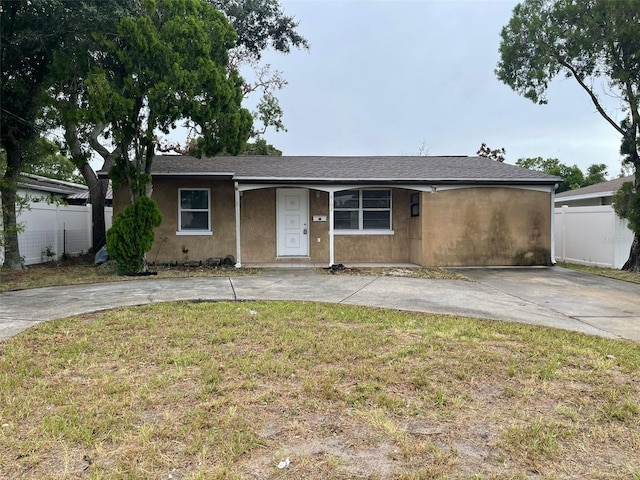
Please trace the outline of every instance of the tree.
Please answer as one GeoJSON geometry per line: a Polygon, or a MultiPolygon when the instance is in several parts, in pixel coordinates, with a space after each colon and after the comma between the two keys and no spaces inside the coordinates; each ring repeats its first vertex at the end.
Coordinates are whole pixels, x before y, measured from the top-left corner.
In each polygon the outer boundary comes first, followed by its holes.
{"type": "Polygon", "coordinates": [[[521,158],[516,161],[516,165],[520,167],[543,172],[552,175],[560,177],[562,181],[556,189],[556,193],[559,193],[585,186],[585,178],[583,173],[577,165],[569,166],[560,163],[559,159],[553,158],[544,159],[541,157],[533,158],[521,158]]]}
{"type": "Polygon", "coordinates": [[[120,151],[119,147],[107,148],[100,140],[101,135],[109,128],[108,124],[91,122],[91,114],[92,106],[88,104],[86,82],[92,70],[107,61],[107,52],[101,49],[103,38],[115,38],[118,34],[117,27],[122,17],[139,14],[136,0],[84,0],[80,2],[66,0],[74,12],[73,28],[67,30],[63,43],[64,47],[55,51],[50,71],[50,84],[47,108],[44,115],[50,129],[60,128],[64,131],[65,147],[88,188],[90,202],[92,206],[92,250],[97,251],[106,243],[105,220],[104,211],[109,183],[108,178],[99,178],[89,163],[93,151],[100,155],[106,165],[112,165],[120,151]]]}
{"type": "MultiPolygon", "coordinates": [[[[112,127],[107,118],[96,118],[88,89],[96,70],[100,68],[114,76],[107,75],[106,80],[114,80],[123,73],[113,61],[112,55],[120,55],[116,47],[104,39],[117,39],[120,35],[121,19],[125,17],[134,18],[146,15],[142,6],[150,6],[150,1],[142,4],[136,0],[113,0],[106,2],[99,0],[86,0],[73,7],[80,11],[75,30],[70,32],[64,49],[57,51],[54,68],[55,87],[50,90],[52,116],[64,130],[67,148],[89,187],[90,199],[93,206],[93,249],[97,251],[104,243],[105,236],[104,217],[104,206],[108,183],[104,178],[99,179],[89,163],[92,150],[100,155],[103,160],[102,170],[110,170],[121,153],[122,144],[112,145],[113,135],[112,127]]],[[[242,97],[259,90],[273,98],[273,92],[287,84],[278,72],[270,72],[269,67],[259,65],[261,52],[266,48],[272,48],[287,54],[292,47],[307,48],[306,40],[296,32],[297,23],[283,13],[277,0],[247,0],[217,1],[209,0],[210,5],[222,11],[235,26],[238,36],[234,47],[230,52],[229,70],[237,70],[242,64],[249,64],[256,72],[256,81],[251,84],[242,84],[242,97]]],[[[196,140],[187,142],[187,146],[155,141],[155,148],[165,151],[187,152],[196,140]]],[[[283,128],[280,118],[275,116],[280,108],[270,100],[265,103],[272,106],[271,119],[265,122],[278,128],[283,128]]],[[[181,119],[190,128],[194,137],[198,135],[198,126],[189,119],[181,119]]],[[[263,119],[268,117],[263,107],[263,119]]]]}
{"type": "MultiPolygon", "coordinates": [[[[45,137],[39,137],[27,145],[23,152],[23,162],[21,168],[22,173],[32,174],[54,179],[81,184],[84,180],[76,173],[76,167],[70,159],[62,154],[58,145],[45,137]]],[[[6,171],[6,153],[0,149],[0,171],[6,171]]]]}
{"type": "Polygon", "coordinates": [[[286,130],[282,121],[282,112],[275,92],[285,87],[287,82],[279,71],[272,71],[269,65],[261,65],[262,52],[269,49],[288,54],[292,48],[308,49],[309,45],[306,39],[296,31],[299,23],[292,17],[285,14],[280,5],[280,0],[207,0],[226,15],[238,35],[236,47],[230,52],[230,64],[235,69],[248,68],[252,70],[254,79],[242,85],[244,98],[255,92],[260,92],[262,96],[253,114],[254,121],[253,138],[262,134],[271,126],[277,131],[286,130]]]}
{"type": "Polygon", "coordinates": [[[143,3],[144,10],[140,16],[123,16],[118,26],[118,37],[103,39],[102,51],[107,52],[108,61],[92,70],[86,82],[88,103],[91,107],[92,123],[110,125],[111,140],[121,149],[112,166],[106,164],[115,187],[124,182],[129,188],[132,202],[150,193],[150,172],[156,146],[156,132],[167,134],[181,121],[187,120],[195,126],[203,139],[198,144],[198,153],[212,155],[224,149],[236,155],[246,143],[251,127],[251,115],[242,106],[241,80],[236,71],[228,69],[228,50],[234,46],[236,37],[232,27],[220,12],[201,0],[149,0],[143,3]]]}
{"type": "MultiPolygon", "coordinates": [[[[253,142],[247,142],[239,154],[245,156],[281,156],[282,152],[271,144],[268,143],[263,139],[259,137],[253,142]]],[[[187,155],[195,155],[198,150],[198,143],[199,139],[191,139],[185,149],[180,150],[180,153],[187,155]]],[[[221,155],[229,155],[227,151],[223,151],[218,154],[221,155]]]]}
{"type": "Polygon", "coordinates": [[[488,147],[486,143],[482,143],[479,149],[476,153],[477,155],[497,161],[502,163],[505,159],[506,152],[505,148],[492,149],[488,147]]]}
{"type": "Polygon", "coordinates": [[[54,51],[59,47],[69,25],[70,12],[61,0],[40,0],[36,2],[25,0],[2,0],[0,4],[0,82],[0,144],[6,153],[6,169],[0,184],[0,191],[2,198],[2,219],[5,247],[4,268],[21,269],[22,265],[17,237],[18,231],[16,220],[16,200],[17,182],[23,165],[25,149],[40,135],[41,127],[38,122],[47,85],[48,71],[54,51]]]}
{"type": "Polygon", "coordinates": [[[282,152],[271,144],[267,143],[265,139],[259,138],[252,142],[248,142],[240,153],[240,155],[263,156],[281,156],[282,152]]]}
{"type": "Polygon", "coordinates": [[[607,168],[608,168],[606,164],[593,164],[588,167],[586,174],[585,180],[582,186],[588,186],[608,181],[607,180],[607,168]]]}
{"type": "MultiPolygon", "coordinates": [[[[625,163],[634,167],[634,181],[629,191],[631,195],[640,196],[640,55],[640,0],[526,0],[514,8],[512,19],[501,31],[500,59],[496,69],[496,76],[518,93],[538,104],[546,103],[546,92],[551,81],[559,75],[574,79],[586,93],[598,112],[622,137],[621,149],[625,155],[625,163]],[[619,124],[605,108],[601,95],[614,95],[618,97],[626,118],[619,124]]],[[[640,230],[634,229],[635,235],[628,260],[622,268],[627,270],[640,271],[640,230]]]]}

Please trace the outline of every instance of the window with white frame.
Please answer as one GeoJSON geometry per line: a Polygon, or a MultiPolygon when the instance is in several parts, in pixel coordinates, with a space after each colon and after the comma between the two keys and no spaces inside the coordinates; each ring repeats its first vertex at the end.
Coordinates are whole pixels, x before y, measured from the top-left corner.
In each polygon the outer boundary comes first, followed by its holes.
{"type": "Polygon", "coordinates": [[[178,233],[188,234],[211,233],[210,189],[184,189],[179,189],[178,222],[179,227],[178,233]]]}
{"type": "Polygon", "coordinates": [[[345,190],[334,193],[334,228],[337,230],[366,230],[391,231],[391,190],[387,189],[360,189],[358,190],[345,190]]]}

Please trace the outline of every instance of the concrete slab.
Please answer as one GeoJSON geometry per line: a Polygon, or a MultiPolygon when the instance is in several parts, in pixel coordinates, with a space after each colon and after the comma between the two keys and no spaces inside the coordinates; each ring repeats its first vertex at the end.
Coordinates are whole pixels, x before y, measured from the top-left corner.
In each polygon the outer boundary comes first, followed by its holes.
{"type": "Polygon", "coordinates": [[[182,300],[299,300],[351,304],[521,322],[570,330],[611,338],[623,338],[640,342],[640,286],[555,267],[546,269],[465,269],[460,272],[477,281],[414,279],[410,278],[320,274],[312,269],[267,269],[261,276],[249,277],[167,279],[150,278],[132,281],[62,287],[51,287],[14,292],[0,293],[0,339],[9,337],[39,322],[122,306],[182,300]]]}

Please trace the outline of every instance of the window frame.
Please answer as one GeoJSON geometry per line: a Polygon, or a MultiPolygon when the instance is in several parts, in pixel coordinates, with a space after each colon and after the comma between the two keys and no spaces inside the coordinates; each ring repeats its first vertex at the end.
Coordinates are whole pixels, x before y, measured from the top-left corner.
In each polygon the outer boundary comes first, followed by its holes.
{"type": "Polygon", "coordinates": [[[211,196],[211,188],[190,188],[186,187],[184,188],[179,188],[177,199],[178,204],[177,227],[176,235],[212,235],[213,233],[212,227],[211,196]],[[182,207],[182,191],[207,191],[207,209],[198,209],[194,208],[184,209],[182,207]],[[207,229],[182,229],[182,216],[183,212],[207,212],[207,229]]]}
{"type": "Polygon", "coordinates": [[[391,188],[351,188],[353,189],[339,190],[336,194],[352,191],[358,192],[358,206],[341,208],[335,206],[335,194],[334,196],[333,214],[334,216],[334,234],[339,235],[386,235],[393,234],[393,192],[391,188]],[[363,199],[365,191],[385,191],[389,193],[389,206],[382,208],[364,207],[364,203],[363,199]],[[364,228],[364,212],[381,212],[389,212],[389,228],[364,228]],[[354,212],[358,213],[358,229],[348,228],[335,228],[336,223],[335,218],[336,212],[354,212]]]}
{"type": "Polygon", "coordinates": [[[420,192],[415,192],[417,193],[412,193],[410,197],[410,216],[412,217],[416,217],[420,216],[420,192]]]}

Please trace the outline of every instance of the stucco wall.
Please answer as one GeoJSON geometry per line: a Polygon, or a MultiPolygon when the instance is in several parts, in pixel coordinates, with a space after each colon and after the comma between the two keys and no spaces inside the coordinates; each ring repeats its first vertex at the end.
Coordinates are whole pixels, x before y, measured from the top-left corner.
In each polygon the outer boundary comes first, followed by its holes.
{"type": "Polygon", "coordinates": [[[261,262],[274,262],[276,255],[276,245],[275,241],[276,235],[276,189],[260,189],[242,192],[241,201],[241,233],[242,263],[261,262]]]}
{"type": "MultiPolygon", "coordinates": [[[[425,265],[455,266],[468,265],[523,265],[546,264],[550,263],[551,235],[551,209],[549,192],[512,188],[475,187],[452,189],[420,194],[420,216],[410,217],[410,195],[415,191],[403,189],[392,189],[392,218],[394,234],[388,235],[355,235],[335,234],[334,263],[369,262],[415,263],[425,265]]],[[[171,179],[155,178],[153,196],[164,215],[163,223],[156,231],[156,241],[148,255],[150,262],[204,260],[211,257],[223,257],[229,254],[236,255],[234,189],[232,182],[191,179],[171,179]],[[176,235],[178,218],[178,188],[210,188],[213,235],[176,235]],[[183,255],[183,248],[189,252],[183,255]]],[[[276,187],[241,192],[241,236],[243,264],[278,261],[276,250],[276,187]]],[[[328,222],[313,222],[313,215],[329,216],[328,192],[309,190],[309,262],[329,262],[328,222]]],[[[125,189],[114,194],[114,211],[120,211],[129,200],[125,189]]]]}
{"type": "MultiPolygon", "coordinates": [[[[276,188],[266,188],[242,192],[241,203],[241,223],[242,263],[277,262],[277,231],[276,188]]],[[[321,222],[313,222],[313,216],[319,215],[328,216],[328,193],[315,190],[309,190],[309,262],[328,262],[329,256],[328,231],[328,219],[321,222]]]]}
{"type": "Polygon", "coordinates": [[[335,233],[335,263],[360,262],[379,262],[404,263],[409,262],[410,252],[410,236],[409,231],[410,205],[409,201],[410,191],[403,189],[392,189],[392,222],[393,234],[371,235],[354,235],[335,233]]]}
{"type": "Polygon", "coordinates": [[[212,257],[223,257],[230,254],[235,256],[235,213],[233,184],[228,181],[220,181],[189,179],[171,179],[155,178],[152,198],[156,201],[163,215],[163,222],[155,231],[155,242],[148,255],[148,260],[152,262],[177,261],[181,263],[187,260],[192,261],[204,261],[212,257]],[[213,235],[177,235],[178,225],[178,192],[179,188],[209,188],[211,197],[211,220],[213,235]],[[183,253],[183,248],[189,252],[183,253]]]}
{"type": "Polygon", "coordinates": [[[425,194],[422,213],[423,219],[423,264],[444,266],[537,265],[550,264],[551,193],[515,188],[462,188],[439,191],[435,194],[425,194]]]}

